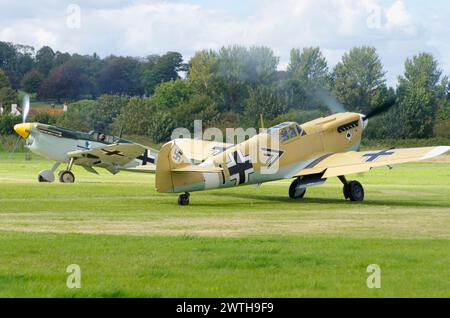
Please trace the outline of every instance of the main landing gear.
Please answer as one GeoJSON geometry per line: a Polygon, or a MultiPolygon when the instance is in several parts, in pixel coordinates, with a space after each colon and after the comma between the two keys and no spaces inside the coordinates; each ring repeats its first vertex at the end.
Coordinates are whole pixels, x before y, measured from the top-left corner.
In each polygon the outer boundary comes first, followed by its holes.
{"type": "Polygon", "coordinates": [[[357,181],[347,181],[345,177],[346,176],[338,176],[339,180],[343,183],[343,192],[345,199],[349,199],[352,201],[363,201],[364,197],[364,189],[362,185],[357,181]]]}
{"type": "Polygon", "coordinates": [[[73,173],[71,171],[73,164],[74,159],[72,158],[71,158],[68,165],[66,170],[62,171],[60,171],[58,175],[59,177],[59,181],[62,183],[74,183],[75,181],[75,177],[73,173]]]}
{"type": "MultiPolygon", "coordinates": [[[[364,189],[362,185],[357,181],[347,181],[345,176],[338,176],[339,180],[343,183],[343,192],[345,199],[350,199],[350,201],[364,201],[364,189]]],[[[301,179],[297,177],[291,184],[289,188],[289,197],[292,199],[299,199],[304,197],[306,191],[306,187],[300,185],[301,179]]]]}
{"type": "MultiPolygon", "coordinates": [[[[74,183],[75,181],[75,177],[73,173],[71,171],[73,165],[74,159],[72,158],[69,162],[67,169],[58,173],[58,178],[61,183],[74,183]]],[[[54,173],[59,166],[60,164],[59,162],[55,162],[51,169],[41,171],[38,176],[38,181],[41,182],[54,182],[55,178],[54,173]]]]}
{"type": "Polygon", "coordinates": [[[289,197],[292,199],[298,199],[303,198],[306,192],[306,188],[299,187],[300,179],[301,178],[296,178],[291,184],[289,188],[289,197]]]}
{"type": "Polygon", "coordinates": [[[189,200],[190,194],[186,192],[186,193],[179,195],[178,202],[178,203],[180,206],[184,206],[189,205],[189,200]]]}

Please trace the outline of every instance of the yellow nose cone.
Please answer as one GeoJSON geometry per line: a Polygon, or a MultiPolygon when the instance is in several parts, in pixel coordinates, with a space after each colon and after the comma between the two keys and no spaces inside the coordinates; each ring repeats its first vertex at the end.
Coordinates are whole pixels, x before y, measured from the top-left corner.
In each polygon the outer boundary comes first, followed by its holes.
{"type": "Polygon", "coordinates": [[[15,132],[19,135],[25,139],[30,135],[30,131],[32,127],[32,124],[30,123],[22,123],[20,124],[16,124],[14,127],[15,132]]]}

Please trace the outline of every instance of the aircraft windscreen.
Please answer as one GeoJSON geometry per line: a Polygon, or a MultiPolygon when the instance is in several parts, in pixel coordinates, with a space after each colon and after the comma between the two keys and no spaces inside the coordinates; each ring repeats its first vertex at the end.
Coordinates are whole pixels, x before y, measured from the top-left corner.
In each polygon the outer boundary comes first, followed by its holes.
{"type": "Polygon", "coordinates": [[[289,122],[286,122],[279,124],[275,126],[268,128],[267,132],[270,134],[272,134],[279,131],[280,129],[289,125],[290,124],[289,122]]]}
{"type": "Polygon", "coordinates": [[[302,128],[301,126],[294,122],[285,122],[278,125],[269,128],[267,132],[272,135],[277,134],[280,136],[280,140],[283,142],[297,137],[306,135],[306,133],[302,128]]]}
{"type": "Polygon", "coordinates": [[[108,135],[104,134],[104,133],[91,131],[89,134],[89,139],[92,141],[96,141],[105,143],[110,144],[117,142],[119,139],[120,138],[110,135],[108,135]]]}

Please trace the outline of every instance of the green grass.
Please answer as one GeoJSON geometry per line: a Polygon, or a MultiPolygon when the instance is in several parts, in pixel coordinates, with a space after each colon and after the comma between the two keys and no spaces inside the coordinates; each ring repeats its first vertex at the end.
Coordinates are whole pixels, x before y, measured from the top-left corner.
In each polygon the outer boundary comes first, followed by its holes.
{"type": "Polygon", "coordinates": [[[102,171],[101,177],[89,174],[77,166],[74,171],[78,181],[74,184],[38,184],[35,180],[38,172],[51,166],[50,162],[35,157],[30,161],[23,161],[24,154],[16,154],[9,161],[7,154],[0,153],[0,297],[296,297],[412,297],[450,297],[450,165],[446,163],[422,163],[402,165],[392,170],[376,169],[364,175],[351,176],[365,184],[366,202],[354,204],[343,200],[340,181],[330,179],[325,186],[308,189],[305,200],[293,201],[287,198],[289,180],[263,185],[259,188],[246,187],[197,193],[192,193],[190,207],[179,207],[176,203],[177,195],[155,193],[153,175],[124,173],[114,176],[102,171]],[[74,290],[66,288],[66,267],[70,264],[80,264],[82,288],[74,290]],[[366,285],[368,264],[380,264],[382,289],[369,289],[366,285]]]}

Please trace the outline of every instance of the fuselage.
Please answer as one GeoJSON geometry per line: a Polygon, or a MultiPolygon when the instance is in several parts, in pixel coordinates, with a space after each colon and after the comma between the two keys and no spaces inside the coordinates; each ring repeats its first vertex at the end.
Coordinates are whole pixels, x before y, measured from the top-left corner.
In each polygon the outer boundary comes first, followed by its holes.
{"type": "MultiPolygon", "coordinates": [[[[283,123],[272,128],[209,158],[199,165],[203,167],[219,167],[224,170],[219,173],[163,172],[157,168],[157,190],[161,192],[188,192],[253,184],[258,184],[292,177],[297,172],[306,167],[310,168],[331,154],[339,152],[356,151],[359,147],[364,127],[367,123],[360,114],[352,113],[342,113],[318,119],[299,125],[294,122],[283,123]]],[[[161,150],[160,155],[164,153],[164,147],[169,151],[168,156],[170,156],[170,144],[166,144],[161,150]]],[[[165,163],[157,161],[161,167],[165,163]]]]}
{"type": "MultiPolygon", "coordinates": [[[[25,138],[26,142],[25,146],[34,153],[56,162],[63,163],[68,163],[70,159],[68,153],[79,150],[88,150],[106,146],[112,144],[117,143],[128,144],[133,142],[114,136],[107,135],[93,131],[89,133],[75,131],[55,126],[38,123],[25,123],[16,125],[15,129],[18,134],[25,138]]],[[[138,166],[141,162],[136,158],[123,168],[130,168],[138,166]]]]}

